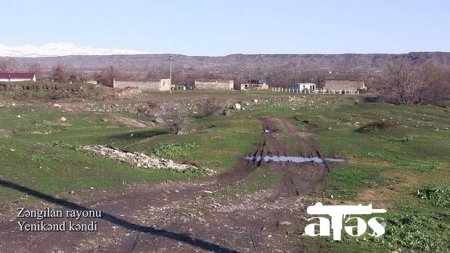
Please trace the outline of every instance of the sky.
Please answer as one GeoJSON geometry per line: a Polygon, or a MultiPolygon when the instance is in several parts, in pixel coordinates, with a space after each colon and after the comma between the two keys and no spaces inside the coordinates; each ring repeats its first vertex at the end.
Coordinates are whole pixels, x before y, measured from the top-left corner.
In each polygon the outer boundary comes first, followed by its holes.
{"type": "Polygon", "coordinates": [[[238,53],[251,54],[265,53],[269,54],[282,53],[296,54],[311,53],[401,53],[423,51],[450,51],[450,0],[309,0],[146,0],[46,0],[34,1],[16,0],[12,1],[2,0],[0,28],[2,35],[0,39],[0,45],[17,46],[25,44],[40,45],[56,42],[70,42],[86,46],[106,48],[133,49],[153,53],[169,53],[193,55],[219,56],[238,53]]]}

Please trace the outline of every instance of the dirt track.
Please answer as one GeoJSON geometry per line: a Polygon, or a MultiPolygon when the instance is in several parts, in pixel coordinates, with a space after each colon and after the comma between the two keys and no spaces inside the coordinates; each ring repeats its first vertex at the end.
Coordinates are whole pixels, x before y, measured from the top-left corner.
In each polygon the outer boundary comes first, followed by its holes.
{"type": "MultiPolygon", "coordinates": [[[[215,251],[220,252],[299,252],[303,250],[296,245],[297,235],[288,234],[287,231],[296,231],[303,228],[305,207],[311,203],[304,203],[303,196],[311,192],[318,181],[324,178],[328,172],[327,164],[270,163],[270,172],[279,176],[280,180],[268,189],[235,198],[217,198],[216,192],[231,188],[235,185],[251,179],[252,172],[261,164],[257,161],[249,161],[241,160],[234,170],[204,182],[172,182],[153,185],[133,185],[122,193],[99,193],[95,198],[70,202],[37,193],[15,186],[17,190],[42,198],[54,204],[48,206],[57,209],[95,209],[104,211],[103,219],[99,219],[99,233],[61,232],[49,232],[29,233],[19,232],[14,210],[9,217],[0,216],[0,252],[48,252],[52,251],[75,252],[181,252],[215,251]]],[[[265,155],[320,156],[310,136],[297,130],[290,122],[277,118],[266,118],[262,120],[261,136],[252,155],[265,155]],[[296,143],[295,148],[288,148],[283,142],[287,137],[296,143]]],[[[53,218],[52,222],[59,221],[53,218]]]]}

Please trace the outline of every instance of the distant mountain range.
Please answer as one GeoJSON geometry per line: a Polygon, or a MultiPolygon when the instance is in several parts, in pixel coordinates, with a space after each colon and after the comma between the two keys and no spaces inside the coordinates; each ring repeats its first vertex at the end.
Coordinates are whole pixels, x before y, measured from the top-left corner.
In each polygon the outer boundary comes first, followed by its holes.
{"type": "Polygon", "coordinates": [[[26,70],[28,65],[34,63],[40,63],[44,71],[48,71],[57,64],[61,63],[72,69],[91,72],[100,70],[110,66],[114,66],[124,71],[144,73],[151,71],[168,71],[170,58],[172,58],[174,71],[186,73],[207,73],[230,77],[239,75],[251,78],[259,78],[270,75],[273,71],[287,70],[292,72],[307,71],[343,71],[356,70],[368,72],[380,72],[388,62],[396,58],[402,58],[414,66],[418,66],[427,60],[432,60],[450,68],[450,52],[413,52],[405,54],[250,54],[236,54],[224,56],[190,56],[174,54],[148,54],[134,50],[106,49],[78,46],[71,43],[53,43],[39,47],[33,46],[11,47],[0,46],[0,58],[13,58],[17,61],[19,70],[26,70]]]}
{"type": "Polygon", "coordinates": [[[140,54],[144,54],[145,52],[134,50],[112,49],[98,48],[94,48],[85,46],[77,45],[73,43],[67,42],[63,42],[59,43],[51,43],[40,46],[29,45],[15,46],[10,46],[0,45],[0,56],[5,57],[46,57],[57,56],[80,55],[121,55],[140,54]]]}

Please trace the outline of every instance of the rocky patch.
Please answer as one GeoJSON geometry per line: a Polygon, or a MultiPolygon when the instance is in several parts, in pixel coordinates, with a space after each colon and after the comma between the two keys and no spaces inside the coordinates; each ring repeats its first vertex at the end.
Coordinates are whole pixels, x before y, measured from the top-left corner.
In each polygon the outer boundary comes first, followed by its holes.
{"type": "Polygon", "coordinates": [[[206,171],[209,174],[214,174],[215,171],[205,168],[201,168],[197,166],[190,164],[180,164],[175,162],[171,160],[160,158],[153,156],[149,156],[142,153],[136,152],[132,152],[111,147],[100,145],[94,145],[92,146],[84,146],[82,150],[89,152],[108,158],[128,163],[136,167],[141,168],[173,169],[179,171],[190,169],[197,169],[206,171]]]}

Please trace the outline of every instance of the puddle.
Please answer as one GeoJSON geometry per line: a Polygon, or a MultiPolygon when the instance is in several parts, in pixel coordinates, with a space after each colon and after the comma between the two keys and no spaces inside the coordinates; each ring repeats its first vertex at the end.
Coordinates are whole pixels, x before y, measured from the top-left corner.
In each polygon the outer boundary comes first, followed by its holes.
{"type": "Polygon", "coordinates": [[[324,158],[324,159],[317,157],[309,157],[289,156],[262,156],[264,157],[259,156],[253,157],[255,156],[247,156],[246,155],[245,160],[253,161],[254,160],[258,162],[263,161],[267,163],[268,162],[286,162],[303,163],[307,163],[312,162],[320,164],[324,162],[324,160],[330,162],[344,162],[345,160],[346,159],[330,158],[324,158]]]}

